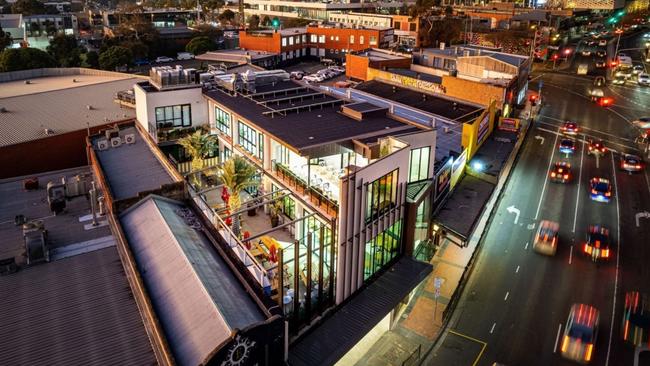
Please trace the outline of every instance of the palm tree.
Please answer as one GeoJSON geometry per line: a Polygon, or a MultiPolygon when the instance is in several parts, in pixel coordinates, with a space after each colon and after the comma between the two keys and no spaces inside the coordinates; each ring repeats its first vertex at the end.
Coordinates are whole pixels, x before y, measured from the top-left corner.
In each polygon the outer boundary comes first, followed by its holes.
{"type": "Polygon", "coordinates": [[[186,152],[191,158],[191,168],[193,172],[195,172],[203,168],[203,159],[215,150],[217,142],[214,136],[205,133],[201,130],[197,130],[197,131],[178,140],[178,143],[184,148],[186,152]]]}
{"type": "MultiPolygon", "coordinates": [[[[257,170],[253,165],[249,163],[242,156],[234,155],[223,164],[220,176],[222,182],[229,190],[230,196],[228,204],[231,213],[237,212],[241,207],[241,199],[240,195],[243,190],[257,184],[255,177],[257,170]]],[[[233,217],[232,226],[233,233],[238,237],[240,231],[239,218],[238,214],[233,217]]]]}

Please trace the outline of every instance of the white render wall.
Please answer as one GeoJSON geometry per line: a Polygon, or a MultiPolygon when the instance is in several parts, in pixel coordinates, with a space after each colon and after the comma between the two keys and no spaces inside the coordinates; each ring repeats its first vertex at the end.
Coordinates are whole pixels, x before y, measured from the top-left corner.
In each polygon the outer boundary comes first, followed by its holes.
{"type": "Polygon", "coordinates": [[[137,83],[134,88],[136,100],[136,116],[139,123],[148,131],[148,127],[149,123],[154,124],[156,120],[155,113],[155,108],[160,107],[184,104],[191,104],[191,120],[192,126],[199,126],[209,123],[208,110],[208,102],[203,96],[201,87],[195,87],[183,89],[167,90],[151,92],[145,92],[137,83]]]}

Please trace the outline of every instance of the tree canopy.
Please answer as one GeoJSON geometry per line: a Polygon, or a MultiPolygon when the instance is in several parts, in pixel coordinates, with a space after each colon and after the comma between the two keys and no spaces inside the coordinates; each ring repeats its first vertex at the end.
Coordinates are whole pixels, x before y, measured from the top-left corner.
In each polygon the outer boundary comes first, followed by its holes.
{"type": "Polygon", "coordinates": [[[78,67],[81,63],[81,57],[80,59],[81,50],[77,43],[75,36],[69,36],[62,34],[58,35],[54,36],[47,48],[47,52],[56,60],[59,66],[64,67],[78,67]]]}
{"type": "Polygon", "coordinates": [[[35,48],[19,48],[15,49],[11,49],[6,49],[0,53],[0,72],[6,72],[51,67],[56,67],[56,60],[46,52],[35,48]]]}
{"type": "Polygon", "coordinates": [[[120,46],[113,46],[102,52],[99,56],[99,65],[101,69],[115,71],[119,67],[132,65],[133,61],[133,55],[132,51],[128,48],[120,46]]]}
{"type": "Polygon", "coordinates": [[[235,17],[235,13],[229,9],[225,9],[218,17],[218,20],[222,23],[231,23],[234,21],[235,17]]]}
{"type": "Polygon", "coordinates": [[[255,15],[250,16],[248,22],[249,27],[252,31],[253,30],[259,29],[261,20],[260,21],[260,17],[258,15],[254,14],[255,15]]]}
{"type": "Polygon", "coordinates": [[[37,0],[18,0],[11,5],[11,12],[15,14],[21,14],[25,16],[37,14],[46,14],[46,8],[43,3],[37,0]]]}
{"type": "Polygon", "coordinates": [[[3,31],[2,27],[0,25],[0,51],[4,50],[5,48],[10,46],[12,43],[11,35],[7,32],[3,31]]]}
{"type": "Polygon", "coordinates": [[[195,55],[199,55],[216,49],[216,45],[210,38],[203,36],[198,36],[200,37],[195,37],[191,39],[189,43],[186,45],[185,50],[195,55]]]}

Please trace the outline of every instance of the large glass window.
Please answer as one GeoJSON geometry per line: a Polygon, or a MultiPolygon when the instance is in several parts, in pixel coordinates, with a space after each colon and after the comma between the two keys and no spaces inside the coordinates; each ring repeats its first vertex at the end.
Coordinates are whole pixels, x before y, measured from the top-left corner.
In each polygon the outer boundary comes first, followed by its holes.
{"type": "Polygon", "coordinates": [[[377,45],[377,37],[375,36],[370,36],[369,39],[369,45],[377,45]]]}
{"type": "Polygon", "coordinates": [[[397,199],[398,169],[396,169],[391,172],[377,179],[368,185],[367,194],[366,220],[374,220],[396,205],[397,199]]]}
{"type": "Polygon", "coordinates": [[[261,160],[264,158],[263,153],[264,149],[263,142],[263,134],[258,132],[240,120],[238,123],[239,129],[239,144],[247,151],[254,156],[261,160]]]}
{"type": "Polygon", "coordinates": [[[227,135],[232,137],[231,130],[231,114],[215,106],[215,113],[216,127],[223,133],[227,135]]]}
{"type": "Polygon", "coordinates": [[[424,147],[411,150],[410,158],[409,175],[409,182],[419,181],[428,178],[429,168],[430,146],[424,147]]]}
{"type": "Polygon", "coordinates": [[[401,219],[372,239],[365,244],[364,276],[364,280],[367,279],[390,263],[400,253],[401,235],[401,219]]]}
{"type": "Polygon", "coordinates": [[[191,108],[190,104],[185,104],[183,105],[179,105],[160,107],[155,108],[156,123],[158,128],[183,127],[187,127],[191,126],[191,108]]]}

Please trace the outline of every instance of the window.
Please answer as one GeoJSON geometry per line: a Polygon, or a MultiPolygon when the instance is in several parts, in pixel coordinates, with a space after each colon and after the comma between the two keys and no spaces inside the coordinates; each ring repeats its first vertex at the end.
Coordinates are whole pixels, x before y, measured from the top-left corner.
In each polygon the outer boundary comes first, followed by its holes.
{"type": "Polygon", "coordinates": [[[282,39],[281,43],[283,47],[287,46],[287,40],[286,38],[282,38],[282,39]]]}
{"type": "Polygon", "coordinates": [[[351,44],[355,44],[354,43],[355,38],[354,35],[350,35],[349,39],[349,43],[351,44]]]}
{"type": "Polygon", "coordinates": [[[410,158],[409,177],[409,182],[414,182],[428,178],[429,168],[430,146],[426,147],[418,148],[411,150],[410,158]]]}
{"type": "Polygon", "coordinates": [[[415,23],[409,23],[409,31],[413,32],[417,31],[417,24],[415,23]]]}
{"type": "Polygon", "coordinates": [[[335,39],[335,41],[339,41],[339,36],[336,36],[335,39]]]}
{"type": "Polygon", "coordinates": [[[241,146],[248,152],[259,159],[263,161],[263,151],[264,153],[263,144],[263,134],[258,132],[240,120],[238,121],[239,131],[239,145],[241,146]]]}
{"type": "Polygon", "coordinates": [[[374,36],[370,36],[369,39],[369,45],[377,45],[377,38],[374,36]]]}
{"type": "Polygon", "coordinates": [[[330,41],[334,41],[334,37],[332,34],[330,37],[330,41]]]}
{"type": "Polygon", "coordinates": [[[319,35],[319,43],[325,43],[326,39],[326,36],[324,35],[319,35]]]}
{"type": "Polygon", "coordinates": [[[300,42],[300,36],[296,36],[295,39],[295,44],[300,44],[301,40],[300,42]]]}
{"type": "Polygon", "coordinates": [[[364,280],[366,280],[383,268],[390,264],[400,251],[401,237],[401,219],[372,239],[365,244],[364,275],[364,280]]]}
{"type": "Polygon", "coordinates": [[[395,21],[394,24],[394,29],[399,30],[401,27],[401,23],[397,21],[395,21]]]}
{"type": "Polygon", "coordinates": [[[190,104],[183,104],[185,105],[180,105],[160,107],[155,107],[156,123],[159,128],[182,127],[187,127],[191,126],[191,109],[190,104]]]}
{"type": "Polygon", "coordinates": [[[216,125],[217,129],[228,136],[232,137],[231,130],[231,114],[223,110],[216,106],[215,107],[215,115],[216,125]]]}
{"type": "Polygon", "coordinates": [[[311,34],[310,37],[310,41],[313,43],[317,43],[318,39],[318,36],[314,34],[311,34]]]}
{"type": "Polygon", "coordinates": [[[391,172],[375,180],[367,186],[366,219],[367,221],[374,220],[390,209],[396,204],[397,200],[398,169],[396,169],[391,172]]]}
{"type": "Polygon", "coordinates": [[[359,39],[359,44],[363,45],[364,43],[364,36],[360,36],[359,39]]]}
{"type": "Polygon", "coordinates": [[[293,37],[289,37],[288,39],[289,41],[289,45],[293,45],[294,43],[294,39],[293,37]]]}
{"type": "MultiPolygon", "coordinates": [[[[307,42],[307,36],[308,35],[304,34],[302,36],[302,42],[305,43],[307,42]]],[[[312,42],[316,42],[315,37],[316,36],[312,35],[312,42]]]]}

